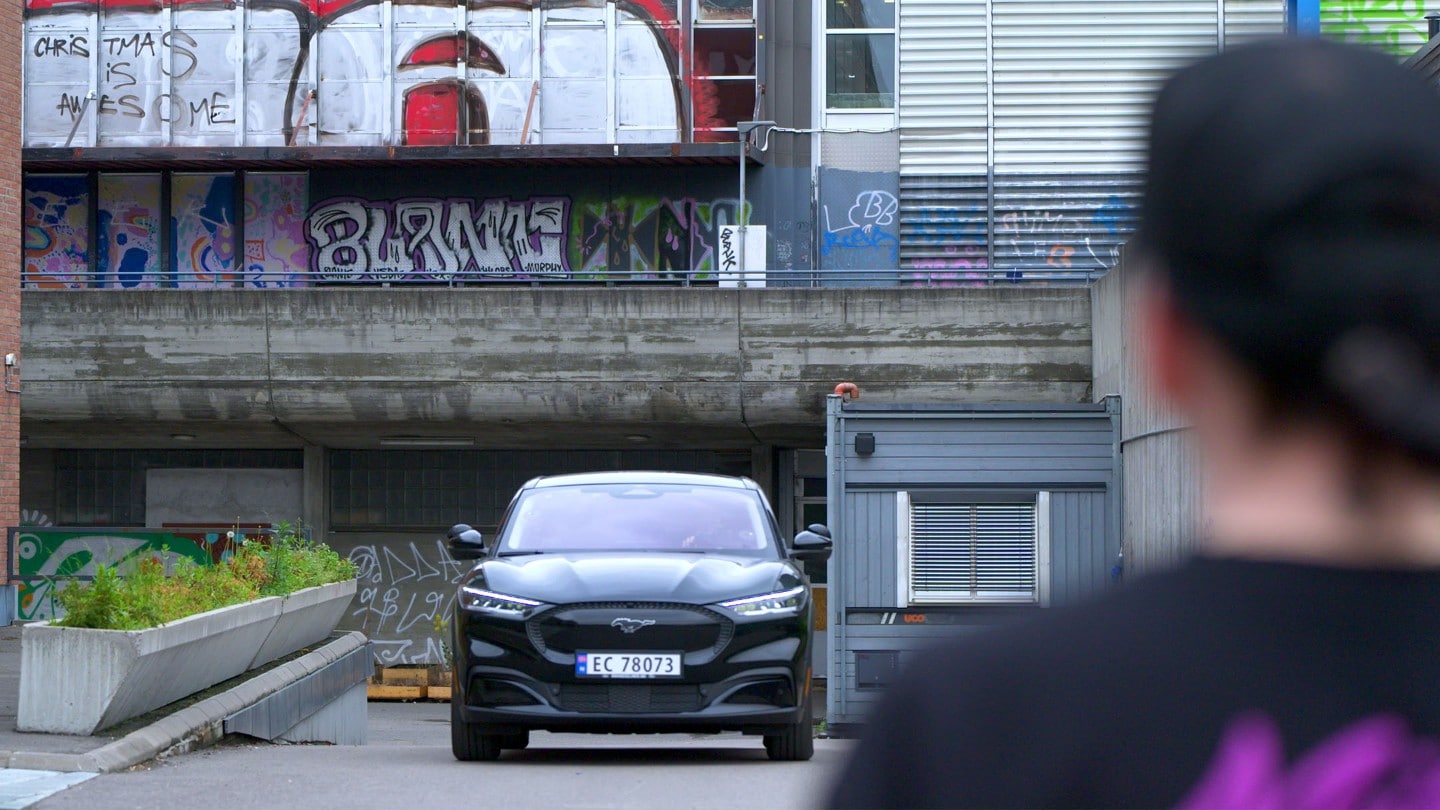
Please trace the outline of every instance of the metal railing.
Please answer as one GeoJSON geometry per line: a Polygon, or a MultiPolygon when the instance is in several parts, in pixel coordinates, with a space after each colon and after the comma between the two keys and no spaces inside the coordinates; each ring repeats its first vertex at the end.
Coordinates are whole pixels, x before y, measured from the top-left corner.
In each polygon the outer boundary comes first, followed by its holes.
{"type": "Polygon", "coordinates": [[[778,269],[748,270],[743,274],[723,271],[660,272],[623,270],[579,271],[564,274],[484,273],[339,274],[315,272],[263,271],[241,274],[150,273],[130,275],[82,270],[60,274],[22,271],[21,280],[23,290],[128,289],[255,289],[337,287],[594,287],[643,286],[731,288],[816,288],[855,287],[942,288],[1000,286],[1023,284],[1080,285],[1091,283],[1106,272],[1105,268],[1059,268],[1043,266],[984,269],[962,268],[896,268],[778,269]]]}

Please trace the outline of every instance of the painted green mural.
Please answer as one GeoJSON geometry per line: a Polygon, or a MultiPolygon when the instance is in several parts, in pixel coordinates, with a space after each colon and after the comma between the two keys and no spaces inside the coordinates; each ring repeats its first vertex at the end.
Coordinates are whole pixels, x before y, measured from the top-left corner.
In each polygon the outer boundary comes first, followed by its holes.
{"type": "Polygon", "coordinates": [[[169,569],[179,559],[189,559],[198,564],[213,564],[232,554],[236,540],[224,529],[174,530],[93,530],[28,526],[11,531],[12,577],[17,585],[16,619],[20,621],[49,619],[55,616],[55,593],[71,578],[91,578],[99,565],[118,566],[122,574],[129,563],[149,557],[161,558],[169,569]]]}
{"type": "Polygon", "coordinates": [[[1398,56],[1408,56],[1428,39],[1425,3],[1420,0],[1321,0],[1321,29],[1324,36],[1335,39],[1378,47],[1398,56]]]}

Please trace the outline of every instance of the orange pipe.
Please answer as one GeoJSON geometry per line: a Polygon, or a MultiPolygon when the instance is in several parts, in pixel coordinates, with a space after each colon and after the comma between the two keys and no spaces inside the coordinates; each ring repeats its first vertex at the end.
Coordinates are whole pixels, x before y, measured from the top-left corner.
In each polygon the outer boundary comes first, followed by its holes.
{"type": "Polygon", "coordinates": [[[834,394],[850,399],[855,399],[859,398],[860,392],[856,384],[849,382],[843,382],[835,386],[834,394]]]}

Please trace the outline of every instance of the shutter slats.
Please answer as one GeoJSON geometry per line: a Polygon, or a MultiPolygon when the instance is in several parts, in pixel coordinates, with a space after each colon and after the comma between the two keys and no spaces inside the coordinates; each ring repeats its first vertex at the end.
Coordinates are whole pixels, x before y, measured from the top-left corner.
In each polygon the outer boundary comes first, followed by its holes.
{"type": "Polygon", "coordinates": [[[1034,503],[980,503],[976,504],[915,504],[911,511],[911,584],[915,601],[923,603],[960,602],[1035,601],[1037,589],[1037,557],[1036,512],[1034,503]]]}

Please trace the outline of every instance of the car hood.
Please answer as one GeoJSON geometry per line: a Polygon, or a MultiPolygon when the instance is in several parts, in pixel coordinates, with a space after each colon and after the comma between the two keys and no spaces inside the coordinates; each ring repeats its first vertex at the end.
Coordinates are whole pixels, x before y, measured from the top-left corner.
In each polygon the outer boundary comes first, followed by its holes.
{"type": "Polygon", "coordinates": [[[704,604],[770,592],[777,587],[792,588],[803,580],[789,562],[712,554],[628,553],[596,553],[592,554],[530,555],[487,560],[470,575],[483,577],[486,589],[554,604],[601,601],[665,601],[704,604]]]}

